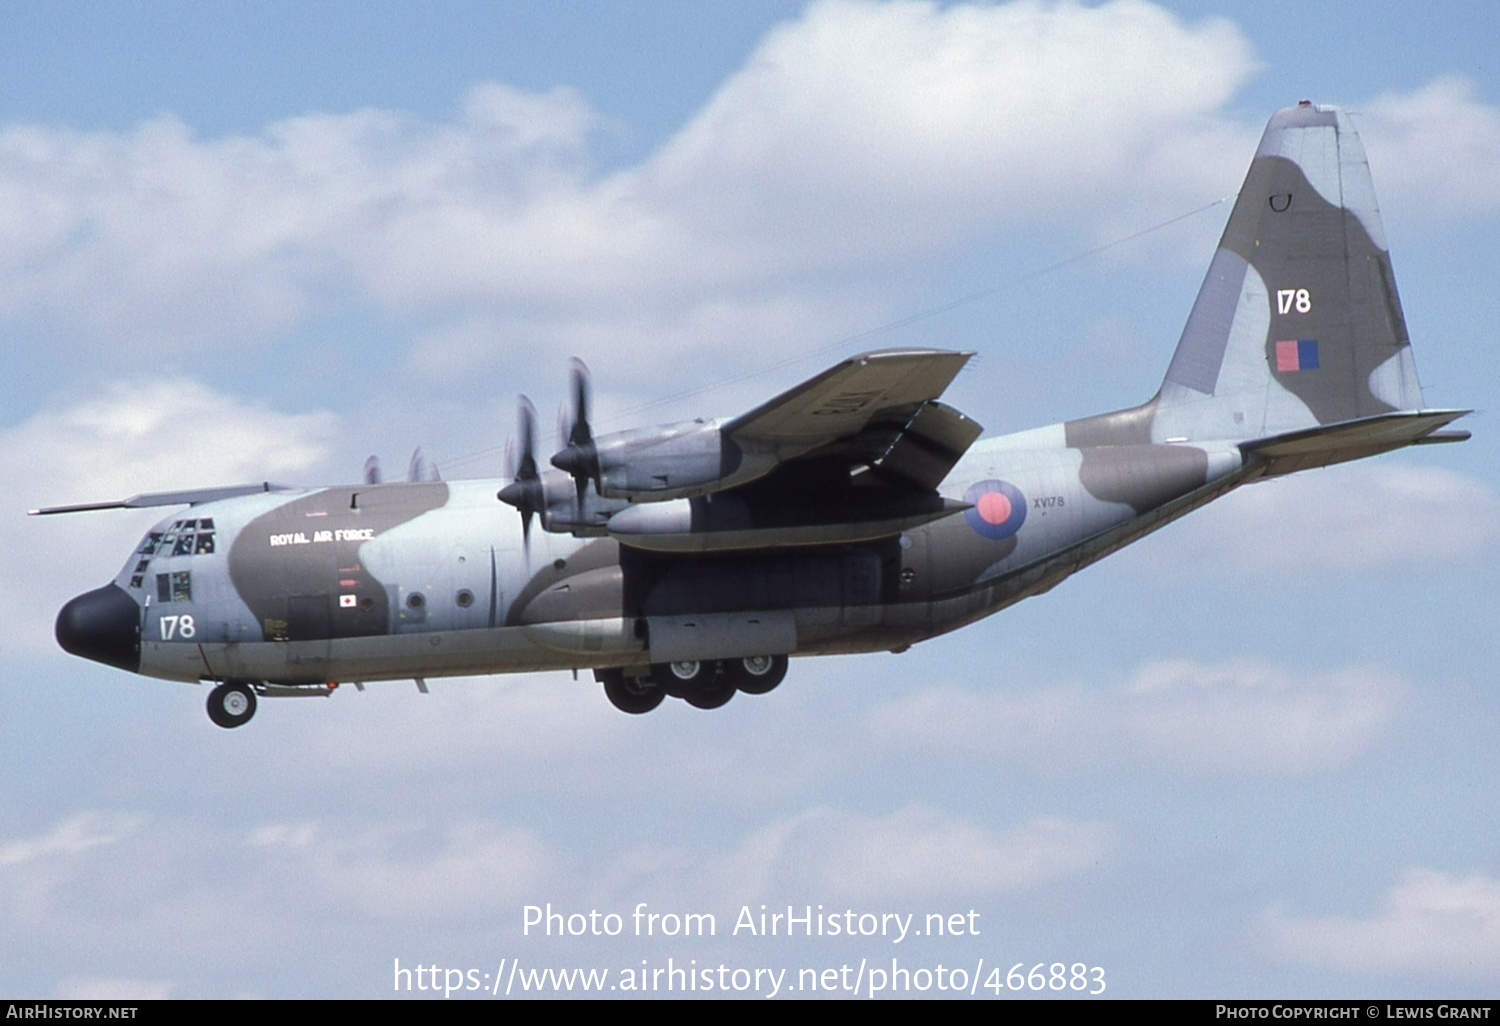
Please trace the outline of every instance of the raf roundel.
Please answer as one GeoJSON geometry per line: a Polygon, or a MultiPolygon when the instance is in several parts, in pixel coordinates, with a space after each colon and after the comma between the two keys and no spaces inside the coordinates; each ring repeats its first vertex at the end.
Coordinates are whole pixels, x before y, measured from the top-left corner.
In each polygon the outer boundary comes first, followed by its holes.
{"type": "Polygon", "coordinates": [[[1020,530],[1026,518],[1026,500],[1021,491],[1008,481],[986,480],[973,485],[964,493],[964,501],[973,504],[963,515],[972,529],[981,536],[993,540],[1002,540],[1013,536],[1020,530]]]}

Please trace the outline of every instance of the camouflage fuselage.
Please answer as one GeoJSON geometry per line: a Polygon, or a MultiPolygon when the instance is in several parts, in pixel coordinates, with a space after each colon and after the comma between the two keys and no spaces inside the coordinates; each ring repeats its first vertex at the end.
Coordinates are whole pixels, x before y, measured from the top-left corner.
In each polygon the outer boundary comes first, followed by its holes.
{"type": "Polygon", "coordinates": [[[676,555],[632,548],[609,539],[534,532],[527,549],[515,511],[495,499],[502,480],[347,486],[252,495],[199,505],[157,525],[114,582],[141,605],[140,672],[172,680],[238,680],[301,684],[655,663],[648,624],[658,620],[734,613],[782,617],[794,632],[796,655],[895,650],[961,626],[1047,588],[1081,567],[1233,486],[1243,465],[1237,446],[1138,444],[1069,448],[1064,424],[976,444],[943,483],[942,494],[972,504],[971,510],[870,543],[676,555]]]}

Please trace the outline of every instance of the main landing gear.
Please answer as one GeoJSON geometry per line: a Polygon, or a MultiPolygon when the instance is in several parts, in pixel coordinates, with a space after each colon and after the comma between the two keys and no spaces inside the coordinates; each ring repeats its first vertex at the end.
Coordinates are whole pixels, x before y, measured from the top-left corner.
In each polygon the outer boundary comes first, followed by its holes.
{"type": "Polygon", "coordinates": [[[697,708],[714,709],[724,705],[740,691],[750,694],[764,694],[772,690],[783,680],[788,668],[788,657],[779,655],[750,657],[719,661],[684,661],[651,665],[649,674],[632,677],[619,668],[595,670],[595,677],[603,684],[606,696],[616,708],[626,713],[641,714],[655,710],[668,696],[680,698],[697,708]]]}
{"type": "Polygon", "coordinates": [[[207,713],[212,722],[222,728],[231,729],[241,726],[249,721],[256,711],[257,701],[253,689],[247,684],[235,682],[218,684],[210,693],[207,702],[207,713]]]}

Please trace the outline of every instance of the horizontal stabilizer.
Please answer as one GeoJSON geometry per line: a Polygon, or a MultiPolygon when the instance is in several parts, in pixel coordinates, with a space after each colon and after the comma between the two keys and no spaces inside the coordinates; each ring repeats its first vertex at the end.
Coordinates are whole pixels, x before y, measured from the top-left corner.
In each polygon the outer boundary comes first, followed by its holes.
{"type": "Polygon", "coordinates": [[[1291,432],[1242,443],[1241,448],[1248,462],[1254,460],[1265,465],[1262,476],[1274,476],[1361,458],[1424,442],[1461,441],[1468,437],[1467,431],[1439,432],[1441,428],[1472,411],[1462,410],[1427,410],[1423,411],[1402,411],[1291,432]]]}

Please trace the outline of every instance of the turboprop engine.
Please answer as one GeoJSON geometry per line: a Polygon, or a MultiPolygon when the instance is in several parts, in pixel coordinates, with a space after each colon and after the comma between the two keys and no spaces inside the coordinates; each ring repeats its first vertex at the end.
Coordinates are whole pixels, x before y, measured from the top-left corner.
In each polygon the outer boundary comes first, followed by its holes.
{"type": "Polygon", "coordinates": [[[720,422],[694,421],[623,432],[569,445],[551,458],[552,465],[572,475],[576,481],[592,481],[600,496],[637,502],[658,502],[691,497],[747,483],[773,470],[778,462],[774,454],[748,452],[721,430],[720,422]]]}

